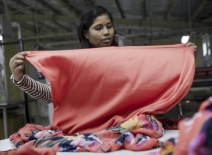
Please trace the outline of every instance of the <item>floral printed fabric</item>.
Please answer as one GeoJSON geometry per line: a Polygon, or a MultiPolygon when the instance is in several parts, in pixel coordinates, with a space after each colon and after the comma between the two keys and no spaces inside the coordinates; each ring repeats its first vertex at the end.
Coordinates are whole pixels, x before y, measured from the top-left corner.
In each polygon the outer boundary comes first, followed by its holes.
{"type": "Polygon", "coordinates": [[[198,112],[194,114],[195,115],[191,118],[187,118],[181,121],[180,122],[178,126],[179,126],[179,132],[180,130],[179,138],[175,139],[170,139],[165,142],[161,142],[160,145],[161,148],[160,155],[211,155],[212,153],[212,140],[211,142],[212,136],[212,97],[209,98],[209,99],[202,103],[200,107],[198,112]]]}
{"type": "Polygon", "coordinates": [[[179,127],[180,135],[177,143],[174,149],[174,151],[173,155],[210,155],[212,152],[212,145],[211,141],[212,135],[212,97],[210,97],[210,98],[202,103],[197,113],[195,113],[193,117],[189,119],[185,119],[179,123],[179,127]]]}
{"type": "Polygon", "coordinates": [[[168,141],[162,142],[160,144],[161,149],[159,154],[162,155],[172,155],[172,153],[173,153],[176,142],[176,139],[174,138],[169,138],[171,139],[166,140],[168,141]]]}
{"type": "Polygon", "coordinates": [[[21,155],[29,152],[33,152],[29,154],[46,154],[44,155],[56,154],[56,152],[110,152],[122,149],[137,151],[148,150],[154,148],[159,147],[159,142],[157,138],[161,137],[163,134],[163,130],[162,125],[154,116],[146,115],[141,115],[129,119],[118,126],[109,128],[98,132],[92,133],[77,133],[73,135],[69,136],[62,133],[62,131],[56,130],[52,130],[51,126],[44,127],[37,125],[28,124],[16,133],[10,136],[10,140],[14,143],[17,149],[4,152],[0,152],[0,155],[21,155]]]}

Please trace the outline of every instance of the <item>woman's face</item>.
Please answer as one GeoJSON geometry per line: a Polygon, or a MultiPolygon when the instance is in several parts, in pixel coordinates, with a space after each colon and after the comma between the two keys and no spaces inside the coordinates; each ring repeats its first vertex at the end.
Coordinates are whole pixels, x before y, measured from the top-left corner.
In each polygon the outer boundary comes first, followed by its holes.
{"type": "Polygon", "coordinates": [[[92,46],[95,47],[103,47],[110,46],[113,40],[114,34],[114,29],[111,21],[108,15],[106,14],[102,14],[95,19],[93,23],[88,30],[89,31],[84,31],[84,35],[86,39],[88,39],[92,46]]]}

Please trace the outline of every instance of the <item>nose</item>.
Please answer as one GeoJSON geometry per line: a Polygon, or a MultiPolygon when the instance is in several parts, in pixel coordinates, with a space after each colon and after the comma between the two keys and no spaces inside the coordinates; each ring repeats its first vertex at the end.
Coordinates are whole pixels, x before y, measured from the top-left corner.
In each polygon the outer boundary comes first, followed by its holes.
{"type": "Polygon", "coordinates": [[[109,32],[106,26],[105,28],[104,26],[103,31],[103,35],[105,36],[109,35],[109,32]]]}

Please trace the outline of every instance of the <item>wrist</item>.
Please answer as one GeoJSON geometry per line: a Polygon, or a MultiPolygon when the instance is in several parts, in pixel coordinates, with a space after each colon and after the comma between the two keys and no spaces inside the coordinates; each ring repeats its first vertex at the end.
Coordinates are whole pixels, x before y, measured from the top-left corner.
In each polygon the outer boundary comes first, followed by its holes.
{"type": "Polygon", "coordinates": [[[15,82],[18,82],[22,80],[23,78],[23,74],[20,78],[19,76],[18,78],[13,76],[15,82]]]}
{"type": "Polygon", "coordinates": [[[24,79],[24,75],[22,76],[20,80],[15,80],[14,75],[13,77],[13,73],[10,78],[12,82],[12,83],[17,84],[23,83],[22,82],[24,79]]]}

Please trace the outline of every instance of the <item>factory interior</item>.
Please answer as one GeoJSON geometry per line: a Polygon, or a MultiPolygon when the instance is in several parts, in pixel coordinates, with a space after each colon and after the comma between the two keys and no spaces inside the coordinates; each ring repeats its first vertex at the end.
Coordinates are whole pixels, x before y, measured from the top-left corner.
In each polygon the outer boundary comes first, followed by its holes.
{"type": "MultiPolygon", "coordinates": [[[[191,87],[189,91],[176,106],[168,112],[160,115],[164,117],[177,118],[192,117],[198,110],[202,102],[209,98],[212,94],[212,54],[212,0],[112,0],[0,0],[0,96],[0,139],[5,139],[28,123],[47,126],[52,124],[53,107],[52,103],[46,104],[39,100],[35,99],[17,87],[12,83],[10,78],[12,74],[9,65],[10,60],[15,54],[25,51],[43,51],[66,50],[73,50],[81,48],[78,38],[77,30],[82,12],[87,8],[93,6],[101,6],[107,9],[113,17],[115,33],[119,46],[157,46],[164,45],[185,44],[192,41],[197,47],[197,54],[195,57],[195,73],[191,87]]],[[[48,84],[48,79],[30,63],[26,61],[24,72],[32,78],[42,83],[48,84]]]]}

